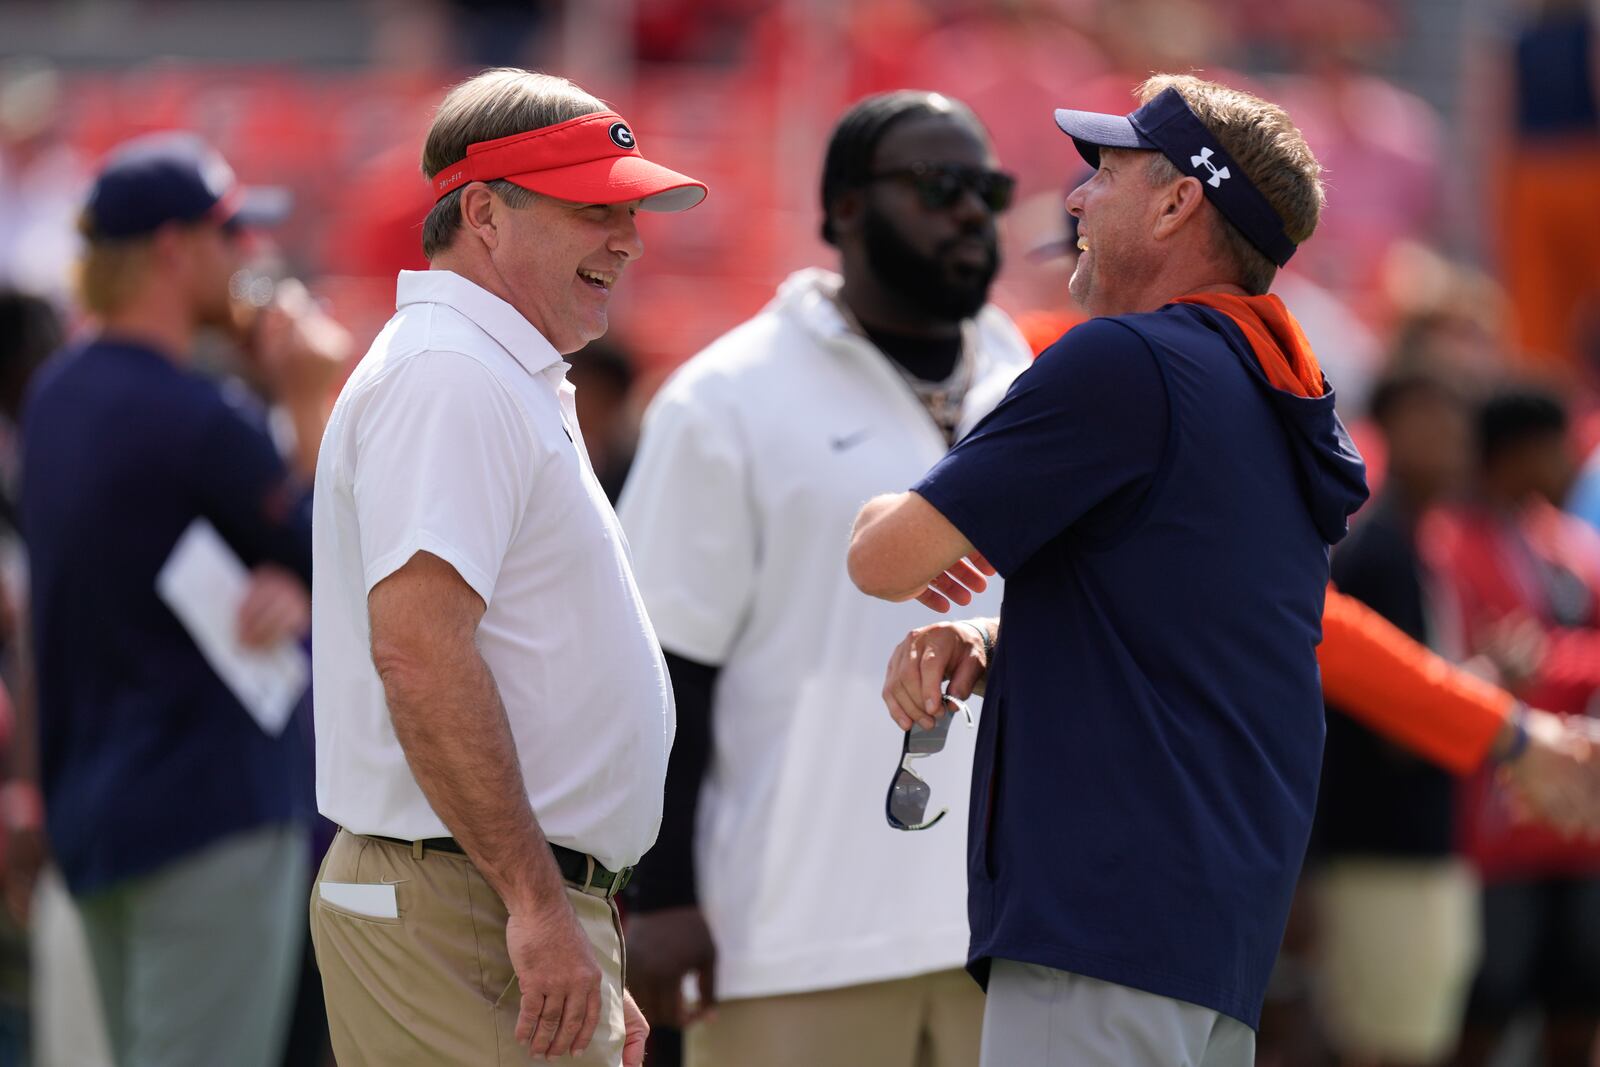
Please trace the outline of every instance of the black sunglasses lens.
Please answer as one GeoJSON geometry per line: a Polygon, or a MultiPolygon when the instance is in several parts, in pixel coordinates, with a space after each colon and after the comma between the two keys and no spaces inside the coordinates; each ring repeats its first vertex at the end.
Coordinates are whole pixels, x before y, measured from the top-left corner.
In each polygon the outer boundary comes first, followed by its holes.
{"type": "Polygon", "coordinates": [[[930,755],[940,752],[945,746],[954,716],[949,713],[940,717],[932,728],[926,730],[919,725],[915,725],[907,734],[903,746],[903,754],[930,755]]]}
{"type": "Polygon", "coordinates": [[[989,172],[981,176],[977,189],[979,196],[991,211],[997,213],[1003,212],[1011,205],[1015,189],[1015,180],[1012,176],[999,172],[989,172]]]}
{"type": "Polygon", "coordinates": [[[1003,172],[964,168],[958,169],[951,168],[928,171],[917,175],[916,184],[923,205],[931,210],[942,210],[951,206],[966,190],[971,190],[991,212],[1000,213],[1011,205],[1016,180],[1003,172]]]}
{"type": "MultiPolygon", "coordinates": [[[[933,727],[925,730],[919,726],[914,726],[904,734],[900,763],[892,780],[886,804],[886,817],[892,827],[901,830],[925,830],[938,823],[947,812],[943,809],[931,819],[926,819],[931,790],[927,783],[906,766],[910,759],[936,754],[944,749],[955,714],[946,714],[937,719],[933,727]]],[[[944,701],[963,713],[970,726],[972,714],[961,701],[947,694],[944,701]]]]}
{"type": "Polygon", "coordinates": [[[916,186],[923,205],[931,210],[942,210],[952,205],[963,192],[964,183],[957,175],[948,171],[934,171],[917,175],[916,186]]]}
{"type": "Polygon", "coordinates": [[[888,814],[892,823],[900,829],[915,830],[924,829],[942,818],[943,812],[929,823],[924,823],[931,792],[927,783],[908,770],[902,769],[896,776],[892,784],[888,801],[888,814]]]}

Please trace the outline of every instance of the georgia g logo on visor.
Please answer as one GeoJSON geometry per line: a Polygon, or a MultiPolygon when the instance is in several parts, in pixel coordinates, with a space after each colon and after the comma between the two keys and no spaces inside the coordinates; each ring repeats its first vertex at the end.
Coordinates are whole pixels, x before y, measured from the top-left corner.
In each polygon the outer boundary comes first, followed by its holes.
{"type": "Polygon", "coordinates": [[[615,122],[609,128],[609,136],[616,145],[624,149],[630,150],[635,147],[635,139],[629,128],[623,122],[615,122]]]}

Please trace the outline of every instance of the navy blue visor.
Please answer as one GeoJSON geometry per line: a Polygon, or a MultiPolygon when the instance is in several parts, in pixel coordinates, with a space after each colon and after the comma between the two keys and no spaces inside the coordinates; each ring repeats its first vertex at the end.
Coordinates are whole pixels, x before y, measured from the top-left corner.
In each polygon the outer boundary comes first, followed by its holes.
{"type": "Polygon", "coordinates": [[[1182,172],[1199,178],[1208,200],[1260,251],[1279,267],[1287,263],[1297,247],[1284,230],[1283,220],[1175,88],[1168,88],[1137,110],[1125,116],[1057,109],[1054,118],[1061,130],[1072,137],[1081,156],[1093,166],[1098,167],[1101,147],[1159,151],[1182,172]]]}

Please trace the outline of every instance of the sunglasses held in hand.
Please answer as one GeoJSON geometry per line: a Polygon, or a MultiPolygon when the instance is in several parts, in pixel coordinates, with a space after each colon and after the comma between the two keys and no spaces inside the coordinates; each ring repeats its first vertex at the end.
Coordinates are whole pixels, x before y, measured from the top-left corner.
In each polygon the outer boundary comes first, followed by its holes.
{"type": "MultiPolygon", "coordinates": [[[[943,750],[955,715],[951,714],[939,718],[933,727],[927,729],[915,724],[905,735],[899,765],[890,786],[886,802],[886,817],[890,826],[901,831],[916,831],[928,829],[938,823],[949,810],[944,808],[930,820],[925,819],[931,794],[929,785],[910,768],[910,761],[936,754],[943,750]]],[[[969,728],[974,724],[972,712],[966,703],[946,693],[942,700],[962,713],[969,728]]]]}

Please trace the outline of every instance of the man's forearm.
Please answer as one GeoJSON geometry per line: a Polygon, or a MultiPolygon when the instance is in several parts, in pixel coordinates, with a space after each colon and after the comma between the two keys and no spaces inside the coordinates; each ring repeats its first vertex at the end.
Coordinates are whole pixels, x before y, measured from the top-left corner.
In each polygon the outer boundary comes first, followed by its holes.
{"type": "Polygon", "coordinates": [[[847,561],[850,579],[866,594],[894,602],[915,598],[960,561],[976,552],[973,545],[931,504],[915,491],[876,497],[864,504],[855,521],[847,561]]]}
{"type": "Polygon", "coordinates": [[[1454,773],[1467,773],[1481,765],[1498,739],[1505,739],[1507,718],[1516,701],[1510,694],[1436,656],[1364,604],[1329,587],[1323,618],[1323,640],[1317,649],[1325,699],[1371,729],[1454,773]]]}
{"type": "Polygon", "coordinates": [[[884,565],[885,556],[892,551],[884,521],[892,514],[899,495],[881,495],[869,500],[861,509],[854,521],[847,565],[851,578],[862,591],[879,598],[896,602],[910,600],[927,585],[935,573],[920,582],[897,574],[893,582],[885,581],[890,568],[884,565]]]}
{"type": "Polygon", "coordinates": [[[436,812],[513,914],[563,899],[563,882],[542,830],[526,798],[526,789],[503,704],[487,666],[474,647],[454,653],[445,649],[423,661],[379,667],[396,733],[416,780],[436,812]]]}

